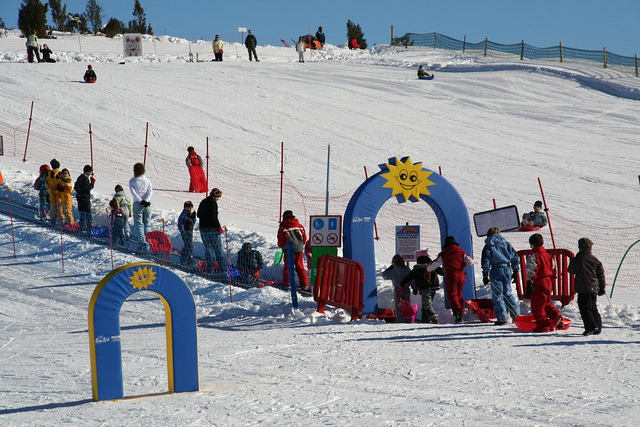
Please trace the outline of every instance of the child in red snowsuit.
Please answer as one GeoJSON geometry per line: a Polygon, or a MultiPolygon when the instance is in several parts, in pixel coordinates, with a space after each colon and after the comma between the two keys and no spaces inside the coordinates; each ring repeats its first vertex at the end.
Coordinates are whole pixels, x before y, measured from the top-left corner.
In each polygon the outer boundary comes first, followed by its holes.
{"type": "Polygon", "coordinates": [[[283,213],[283,219],[279,226],[277,235],[278,243],[278,247],[282,248],[284,253],[283,256],[284,263],[283,272],[283,285],[289,285],[290,281],[288,266],[289,259],[287,251],[289,241],[293,250],[294,266],[299,282],[299,287],[306,290],[309,285],[309,280],[304,265],[304,248],[307,238],[304,228],[289,209],[283,213]]]}
{"type": "Polygon", "coordinates": [[[473,260],[461,249],[453,236],[447,236],[442,251],[435,260],[426,269],[431,272],[434,271],[442,264],[445,272],[444,280],[445,284],[445,289],[451,309],[455,317],[456,323],[462,322],[464,314],[464,305],[463,290],[466,279],[464,268],[473,264],[473,260]]]}
{"type": "Polygon", "coordinates": [[[527,285],[529,289],[532,284],[532,293],[530,297],[532,315],[533,315],[536,321],[536,332],[550,332],[554,330],[563,328],[563,317],[561,312],[555,307],[551,301],[551,297],[552,283],[551,279],[554,275],[553,262],[551,255],[548,254],[543,245],[544,243],[542,234],[537,233],[530,236],[529,240],[533,253],[526,258],[527,285]]]}

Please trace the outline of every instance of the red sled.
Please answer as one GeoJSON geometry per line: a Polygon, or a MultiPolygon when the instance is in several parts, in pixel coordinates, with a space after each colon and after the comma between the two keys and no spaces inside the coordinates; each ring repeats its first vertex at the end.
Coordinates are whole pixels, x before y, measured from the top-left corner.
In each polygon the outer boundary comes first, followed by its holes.
{"type": "Polygon", "coordinates": [[[469,312],[476,317],[483,323],[488,323],[496,320],[496,316],[494,310],[493,301],[490,299],[473,299],[465,301],[465,304],[469,312]]]}
{"type": "Polygon", "coordinates": [[[203,168],[199,165],[189,167],[190,181],[189,192],[200,193],[207,193],[207,183],[203,168]]]}
{"type": "Polygon", "coordinates": [[[416,310],[409,300],[400,300],[399,304],[398,305],[398,311],[407,319],[412,319],[416,314],[416,310]]]}
{"type": "Polygon", "coordinates": [[[396,313],[393,309],[389,308],[378,308],[378,314],[367,314],[366,317],[368,319],[376,319],[383,320],[388,323],[394,323],[396,320],[396,313]]]}
{"type": "MultiPolygon", "coordinates": [[[[536,321],[533,315],[522,315],[515,318],[514,322],[517,328],[523,330],[530,331],[535,330],[537,326],[536,321]]],[[[557,328],[564,330],[569,329],[572,322],[571,320],[563,317],[562,321],[563,323],[562,328],[557,328]]]]}
{"type": "Polygon", "coordinates": [[[537,231],[540,230],[540,227],[531,226],[527,226],[523,225],[518,228],[518,231],[525,232],[537,231]]]}
{"type": "Polygon", "coordinates": [[[171,242],[164,232],[160,231],[153,231],[146,233],[146,239],[153,253],[169,253],[172,251],[172,247],[171,242]]]}

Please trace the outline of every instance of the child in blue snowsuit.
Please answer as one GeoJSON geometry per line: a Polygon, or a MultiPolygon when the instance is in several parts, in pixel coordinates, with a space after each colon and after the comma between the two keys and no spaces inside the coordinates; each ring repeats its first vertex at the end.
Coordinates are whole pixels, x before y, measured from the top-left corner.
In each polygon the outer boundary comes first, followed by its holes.
{"type": "Polygon", "coordinates": [[[193,232],[194,226],[197,220],[196,212],[193,209],[193,204],[191,201],[187,201],[183,204],[184,208],[177,220],[178,228],[184,243],[181,253],[181,264],[189,264],[192,257],[193,245],[193,232]]]}
{"type": "Polygon", "coordinates": [[[500,234],[500,229],[493,227],[488,230],[485,245],[482,251],[481,263],[483,275],[483,283],[486,285],[491,283],[491,292],[494,305],[494,311],[497,318],[496,325],[503,325],[507,323],[507,310],[513,319],[520,315],[519,306],[512,292],[511,286],[512,278],[516,278],[520,265],[518,255],[509,242],[500,234]]]}

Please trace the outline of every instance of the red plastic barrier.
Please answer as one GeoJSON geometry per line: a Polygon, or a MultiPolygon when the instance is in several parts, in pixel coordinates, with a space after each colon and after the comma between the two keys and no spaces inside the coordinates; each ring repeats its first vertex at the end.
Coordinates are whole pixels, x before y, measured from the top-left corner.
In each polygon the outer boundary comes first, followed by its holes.
{"type": "MultiPolygon", "coordinates": [[[[556,269],[556,276],[551,278],[552,282],[552,290],[551,299],[558,301],[564,306],[568,305],[575,297],[575,288],[574,286],[575,276],[568,273],[568,265],[570,261],[574,256],[573,252],[565,249],[547,249],[547,251],[554,259],[554,266],[556,269]]],[[[529,299],[525,294],[526,282],[526,257],[532,254],[533,250],[520,250],[518,252],[521,266],[520,273],[516,278],[516,284],[518,296],[520,300],[529,299]]]]}
{"type": "Polygon", "coordinates": [[[364,307],[363,300],[364,269],[359,262],[332,255],[323,255],[318,258],[318,263],[316,281],[313,291],[314,299],[318,304],[317,312],[324,313],[324,308],[326,304],[336,307],[351,311],[351,320],[358,320],[364,307]]]}
{"type": "Polygon", "coordinates": [[[148,242],[153,253],[169,253],[172,251],[172,247],[171,242],[164,232],[160,231],[152,231],[147,233],[146,234],[147,243],[148,242]]]}

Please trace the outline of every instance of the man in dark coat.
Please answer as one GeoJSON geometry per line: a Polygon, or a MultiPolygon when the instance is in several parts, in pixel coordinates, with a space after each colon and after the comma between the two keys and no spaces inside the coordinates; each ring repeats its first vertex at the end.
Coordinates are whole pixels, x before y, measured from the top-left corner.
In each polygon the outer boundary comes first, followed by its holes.
{"type": "Polygon", "coordinates": [[[252,56],[255,57],[255,62],[259,62],[256,51],[257,44],[257,40],[255,36],[253,35],[252,30],[249,30],[247,36],[245,40],[245,45],[248,51],[249,55],[249,60],[251,61],[252,60],[252,56]]]}
{"type": "Polygon", "coordinates": [[[92,218],[90,192],[94,188],[95,180],[93,173],[93,169],[91,165],[84,165],[83,172],[77,179],[74,185],[80,218],[79,220],[80,224],[80,230],[89,233],[92,228],[92,218]]]}
{"type": "Polygon", "coordinates": [[[323,48],[325,44],[325,35],[323,31],[323,27],[321,25],[318,29],[318,30],[316,33],[316,38],[321,44],[323,48]]]}
{"type": "Polygon", "coordinates": [[[570,261],[568,268],[568,272],[575,275],[575,289],[578,296],[578,305],[585,329],[582,335],[600,334],[602,329],[602,321],[597,306],[597,296],[605,295],[605,290],[606,284],[604,271],[602,263],[591,253],[593,242],[587,238],[581,238],[578,242],[579,253],[570,261]]]}
{"type": "Polygon", "coordinates": [[[205,250],[205,259],[207,263],[207,271],[211,273],[224,271],[226,264],[221,240],[221,236],[224,230],[221,226],[218,216],[218,206],[217,202],[223,193],[217,188],[213,188],[209,196],[202,200],[198,207],[197,216],[200,222],[200,229],[201,237],[205,250]]]}

